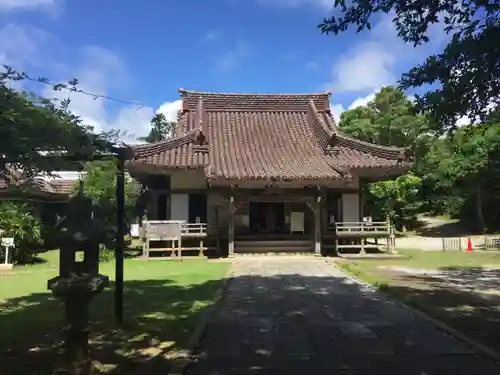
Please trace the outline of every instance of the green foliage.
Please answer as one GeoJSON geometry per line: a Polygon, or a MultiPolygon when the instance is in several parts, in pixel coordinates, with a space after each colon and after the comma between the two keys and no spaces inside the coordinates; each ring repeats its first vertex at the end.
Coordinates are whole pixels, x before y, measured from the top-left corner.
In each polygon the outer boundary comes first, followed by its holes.
{"type": "MultiPolygon", "coordinates": [[[[17,72],[6,66],[5,71],[0,73],[0,148],[2,155],[0,162],[0,173],[4,172],[7,166],[14,170],[22,170],[26,176],[50,172],[57,168],[63,168],[68,163],[59,156],[63,153],[68,157],[77,160],[85,160],[95,153],[110,150],[114,138],[114,132],[94,134],[92,127],[82,124],[80,118],[72,114],[68,108],[70,101],[66,100],[59,101],[51,100],[31,94],[14,90],[9,85],[9,81],[25,79],[25,75],[17,72]],[[50,159],[45,156],[52,155],[50,159]]],[[[72,88],[78,83],[74,80],[72,88]]]]}
{"type": "Polygon", "coordinates": [[[385,181],[369,185],[365,196],[375,216],[389,216],[398,227],[411,227],[419,212],[431,212],[437,214],[446,214],[458,218],[471,229],[482,232],[488,229],[496,229],[500,227],[500,112],[493,112],[484,124],[462,127],[444,137],[439,137],[432,134],[432,121],[428,116],[415,114],[413,103],[401,91],[391,87],[386,87],[376,94],[375,98],[365,106],[343,112],[339,126],[342,131],[363,140],[378,144],[396,146],[411,146],[415,158],[412,173],[391,181],[385,181]]]}
{"type": "Polygon", "coordinates": [[[369,192],[371,196],[373,208],[375,212],[389,218],[399,229],[411,227],[415,222],[416,216],[420,211],[422,203],[419,199],[419,190],[421,185],[422,179],[411,173],[409,173],[392,180],[383,181],[375,183],[369,185],[369,192]]]}
{"type": "MultiPolygon", "coordinates": [[[[365,106],[355,108],[342,113],[339,125],[342,131],[361,140],[377,144],[388,146],[406,147],[411,146],[414,154],[418,157],[427,151],[430,136],[428,135],[429,121],[427,117],[422,115],[416,115],[413,110],[413,102],[400,90],[390,86],[384,88],[375,95],[374,99],[365,106]]],[[[371,209],[373,215],[383,218],[388,216],[397,227],[411,227],[415,221],[423,202],[417,198],[422,182],[420,178],[413,174],[408,174],[393,180],[370,184],[366,192],[365,197],[371,209]]]]}
{"type": "Polygon", "coordinates": [[[41,233],[42,225],[40,221],[33,215],[32,208],[29,204],[22,204],[6,201],[0,202],[0,229],[4,230],[3,237],[13,237],[15,242],[15,249],[11,253],[14,264],[24,264],[32,262],[41,247],[41,233]]]}
{"type": "Polygon", "coordinates": [[[428,119],[424,115],[414,115],[414,103],[403,92],[396,88],[390,86],[382,88],[375,96],[366,106],[359,107],[346,111],[341,114],[340,126],[343,131],[361,140],[381,145],[403,147],[414,145],[416,139],[428,129],[429,123],[428,119]]]}
{"type": "MultiPolygon", "coordinates": [[[[105,225],[112,228],[116,228],[116,214],[117,210],[116,201],[116,175],[118,171],[116,160],[112,159],[96,161],[86,163],[83,171],[87,173],[84,178],[84,184],[85,192],[99,203],[99,215],[105,225]]],[[[137,184],[132,178],[126,175],[125,180],[125,210],[126,230],[128,230],[129,224],[134,213],[139,191],[137,184]]],[[[74,193],[77,193],[77,186],[74,186],[74,193]]]]}
{"type": "Polygon", "coordinates": [[[126,247],[131,245],[132,241],[132,237],[130,235],[126,235],[125,237],[124,235],[124,246],[126,246],[126,247]]]}
{"type": "Polygon", "coordinates": [[[435,168],[426,176],[434,181],[437,188],[441,188],[462,196],[464,204],[461,208],[461,216],[474,224],[472,229],[481,232],[494,227],[499,227],[497,210],[500,205],[500,124],[491,122],[484,125],[476,126],[470,126],[460,129],[454,134],[448,138],[446,145],[447,149],[441,149],[441,153],[435,156],[436,161],[435,168]]]}
{"type": "Polygon", "coordinates": [[[151,127],[150,131],[148,135],[144,137],[140,137],[137,139],[150,143],[159,142],[167,139],[173,136],[176,126],[176,122],[167,121],[164,115],[158,112],[153,118],[150,123],[151,127]]]}
{"type": "Polygon", "coordinates": [[[101,246],[100,249],[99,258],[100,262],[104,262],[103,263],[112,261],[113,260],[115,256],[115,252],[113,249],[109,249],[109,248],[105,246],[101,246]]]}
{"type": "Polygon", "coordinates": [[[449,41],[444,51],[429,57],[420,65],[415,66],[403,75],[400,84],[403,89],[414,88],[432,84],[436,89],[416,98],[419,110],[426,111],[437,121],[433,122],[436,129],[443,130],[454,128],[457,120],[463,116],[468,116],[471,122],[484,123],[491,111],[497,109],[500,103],[500,50],[498,46],[498,36],[500,32],[500,8],[497,0],[474,0],[466,2],[456,0],[448,1],[440,1],[424,0],[417,3],[393,0],[377,1],[354,0],[349,2],[337,0],[335,6],[341,8],[341,15],[326,19],[318,26],[323,33],[336,35],[346,31],[352,25],[356,27],[357,32],[371,28],[371,22],[377,13],[395,13],[393,20],[400,38],[405,42],[419,45],[430,41],[429,27],[439,22],[449,36],[449,41]]]}

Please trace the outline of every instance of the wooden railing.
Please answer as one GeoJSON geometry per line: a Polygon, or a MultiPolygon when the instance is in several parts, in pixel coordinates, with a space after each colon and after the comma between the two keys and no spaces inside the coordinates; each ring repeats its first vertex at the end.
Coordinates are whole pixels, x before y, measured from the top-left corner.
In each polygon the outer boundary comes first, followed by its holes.
{"type": "Polygon", "coordinates": [[[388,222],[337,222],[333,224],[333,231],[338,232],[336,233],[343,232],[367,232],[371,231],[388,232],[390,227],[388,222]]]}
{"type": "Polygon", "coordinates": [[[141,236],[144,242],[144,246],[143,253],[144,257],[149,258],[150,252],[170,252],[172,256],[181,256],[183,250],[195,250],[199,251],[199,255],[203,257],[204,253],[207,248],[204,244],[204,239],[207,235],[207,223],[187,223],[181,220],[152,220],[150,221],[144,221],[141,230],[141,236]],[[199,240],[198,246],[193,246],[189,247],[183,246],[183,239],[199,240]],[[149,245],[155,241],[163,241],[167,242],[168,246],[159,248],[153,248],[149,245]]]}
{"type": "Polygon", "coordinates": [[[190,235],[197,236],[203,235],[206,236],[207,234],[207,224],[205,223],[181,223],[181,235],[184,236],[192,236],[190,235]]]}
{"type": "Polygon", "coordinates": [[[161,237],[166,239],[175,237],[184,236],[188,237],[193,236],[198,237],[207,235],[207,223],[189,223],[179,220],[167,220],[163,221],[159,220],[147,220],[149,221],[144,221],[141,230],[141,237],[152,237],[156,238],[161,237]]]}
{"type": "Polygon", "coordinates": [[[337,222],[326,225],[326,234],[330,233],[334,234],[335,242],[335,247],[338,251],[342,249],[356,248],[360,248],[362,253],[364,253],[366,249],[378,249],[379,247],[377,239],[385,237],[387,241],[386,246],[388,252],[393,252],[395,245],[395,240],[393,227],[391,226],[389,222],[337,222]],[[373,238],[376,243],[368,243],[368,239],[373,238]]]}

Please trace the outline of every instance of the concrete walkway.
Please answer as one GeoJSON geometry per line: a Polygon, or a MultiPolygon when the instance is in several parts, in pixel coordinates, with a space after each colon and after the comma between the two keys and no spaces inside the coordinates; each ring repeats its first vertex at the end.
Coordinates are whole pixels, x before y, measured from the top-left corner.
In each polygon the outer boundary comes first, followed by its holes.
{"type": "Polygon", "coordinates": [[[377,293],[350,280],[339,270],[320,259],[266,257],[258,259],[251,258],[236,260],[234,265],[235,275],[226,295],[202,339],[200,350],[195,361],[190,365],[185,373],[198,375],[257,374],[326,374],[419,375],[500,374],[500,364],[478,353],[465,344],[441,331],[432,324],[401,307],[382,298],[377,293]]]}

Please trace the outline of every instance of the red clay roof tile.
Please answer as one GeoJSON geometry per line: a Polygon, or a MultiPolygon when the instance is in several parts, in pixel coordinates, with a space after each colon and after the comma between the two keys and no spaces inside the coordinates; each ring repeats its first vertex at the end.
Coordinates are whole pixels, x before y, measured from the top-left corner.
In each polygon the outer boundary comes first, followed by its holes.
{"type": "Polygon", "coordinates": [[[195,92],[180,89],[183,104],[174,138],[163,142],[135,147],[134,158],[128,165],[148,165],[167,168],[204,168],[209,179],[239,180],[243,179],[290,180],[318,180],[343,178],[346,171],[358,168],[369,168],[390,169],[404,171],[409,165],[401,162],[406,158],[405,149],[379,146],[360,141],[342,134],[336,128],[330,113],[329,93],[303,94],[240,94],[195,92]]]}

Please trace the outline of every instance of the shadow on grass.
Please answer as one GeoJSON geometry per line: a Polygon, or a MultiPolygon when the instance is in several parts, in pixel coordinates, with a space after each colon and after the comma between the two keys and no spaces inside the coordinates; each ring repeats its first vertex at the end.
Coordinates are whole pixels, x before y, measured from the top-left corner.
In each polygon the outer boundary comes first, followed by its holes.
{"type": "MultiPolygon", "coordinates": [[[[102,363],[108,374],[131,374],[165,372],[168,368],[167,354],[184,349],[190,333],[204,308],[210,303],[221,284],[220,280],[208,281],[201,284],[184,287],[176,285],[172,280],[157,280],[131,281],[125,282],[125,327],[119,327],[114,323],[113,310],[113,284],[91,302],[91,349],[92,357],[102,363]]],[[[20,298],[10,299],[0,306],[0,361],[2,374],[30,375],[35,374],[50,374],[57,362],[59,350],[57,346],[61,338],[62,318],[63,309],[60,302],[52,298],[51,293],[39,293],[20,298]]]]}
{"type": "Polygon", "coordinates": [[[494,349],[500,350],[500,269],[492,269],[477,267],[441,267],[437,274],[421,275],[403,275],[393,276],[391,282],[379,285],[380,290],[392,295],[410,305],[423,310],[469,336],[494,349]]]}
{"type": "Polygon", "coordinates": [[[456,237],[470,235],[470,231],[466,228],[459,222],[445,222],[440,225],[433,226],[427,227],[422,227],[416,230],[416,234],[421,236],[428,237],[437,237],[441,238],[456,237]]]}

